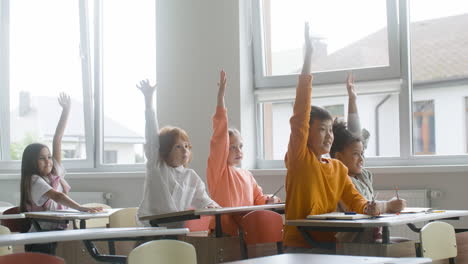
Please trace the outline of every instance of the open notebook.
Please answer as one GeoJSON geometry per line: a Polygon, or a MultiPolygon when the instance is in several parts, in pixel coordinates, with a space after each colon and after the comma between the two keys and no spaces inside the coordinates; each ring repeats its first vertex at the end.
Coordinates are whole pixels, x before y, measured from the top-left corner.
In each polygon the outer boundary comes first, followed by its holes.
{"type": "Polygon", "coordinates": [[[306,219],[326,220],[327,219],[332,220],[330,219],[339,220],[348,220],[361,219],[372,218],[372,216],[363,214],[356,214],[352,213],[352,214],[341,212],[332,212],[330,213],[323,214],[317,215],[308,215],[306,219]]]}
{"type": "Polygon", "coordinates": [[[432,211],[432,208],[416,207],[406,207],[399,213],[427,213],[432,211]]]}

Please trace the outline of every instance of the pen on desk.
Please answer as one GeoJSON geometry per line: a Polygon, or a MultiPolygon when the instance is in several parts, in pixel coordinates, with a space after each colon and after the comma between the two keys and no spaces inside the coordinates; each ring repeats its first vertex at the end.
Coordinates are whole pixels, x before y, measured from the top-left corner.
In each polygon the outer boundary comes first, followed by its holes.
{"type": "Polygon", "coordinates": [[[278,188],[273,194],[271,197],[274,197],[284,186],[284,184],[278,188]]]}
{"type": "Polygon", "coordinates": [[[398,190],[398,186],[397,185],[393,186],[395,187],[396,196],[398,200],[400,200],[398,190]]]}

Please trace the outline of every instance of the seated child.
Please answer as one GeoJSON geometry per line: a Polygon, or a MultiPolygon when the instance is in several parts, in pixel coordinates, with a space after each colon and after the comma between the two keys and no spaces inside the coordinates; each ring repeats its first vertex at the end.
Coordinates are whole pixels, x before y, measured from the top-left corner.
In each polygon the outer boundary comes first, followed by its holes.
{"type": "MultiPolygon", "coordinates": [[[[290,120],[291,128],[291,134],[285,161],[287,169],[286,184],[286,206],[285,211],[287,220],[304,219],[309,215],[328,213],[335,211],[337,205],[340,200],[352,211],[373,215],[379,214],[376,204],[368,201],[357,191],[348,176],[347,168],[338,160],[321,157],[329,152],[333,141],[332,118],[328,111],[315,106],[311,106],[312,77],[311,73],[311,59],[313,50],[309,32],[308,24],[305,26],[305,56],[304,63],[297,87],[293,115],[290,120]]],[[[305,250],[310,247],[295,226],[285,226],[284,243],[290,252],[294,252],[298,249],[305,250]]],[[[323,242],[335,242],[334,232],[309,232],[310,236],[316,241],[323,242]]]]}
{"type": "MultiPolygon", "coordinates": [[[[146,141],[145,148],[145,154],[147,159],[146,170],[146,174],[143,197],[138,210],[138,217],[142,217],[186,210],[192,208],[219,207],[209,196],[206,191],[204,183],[193,169],[186,168],[191,159],[191,145],[187,133],[179,127],[165,127],[159,130],[158,124],[155,112],[153,109],[153,96],[156,86],[151,86],[147,80],[141,81],[138,87],[144,95],[146,109],[145,114],[146,123],[145,132],[146,141]]],[[[178,223],[164,225],[170,227],[182,227],[183,223],[178,223]]],[[[149,226],[149,221],[142,221],[144,225],[149,226]]]]}
{"type": "MultiPolygon", "coordinates": [[[[348,174],[356,188],[366,199],[371,200],[375,195],[373,187],[373,177],[371,172],[363,168],[364,162],[364,150],[369,134],[366,130],[361,131],[361,127],[356,104],[357,95],[354,89],[354,80],[351,74],[347,77],[348,105],[348,123],[341,122],[336,119],[333,125],[334,141],[330,152],[330,156],[339,160],[348,168],[348,174]]],[[[343,232],[337,233],[337,239],[342,242],[373,242],[381,238],[380,228],[373,228],[359,233],[343,232]]],[[[384,213],[399,213],[406,205],[406,201],[402,199],[398,199],[395,197],[387,201],[376,201],[379,210],[384,213]]],[[[340,202],[339,211],[350,211],[340,202]]]]}
{"type": "MultiPolygon", "coordinates": [[[[216,113],[213,117],[213,133],[210,144],[210,152],[208,160],[207,173],[207,181],[211,196],[218,204],[224,207],[249,206],[254,205],[262,205],[266,203],[272,203],[281,201],[276,197],[270,197],[263,194],[262,189],[257,183],[252,175],[248,170],[235,167],[240,165],[243,158],[243,142],[239,131],[235,129],[228,129],[228,117],[224,102],[224,97],[226,86],[226,75],[224,71],[221,71],[217,101],[216,113]]],[[[223,232],[232,235],[238,235],[238,225],[241,215],[223,215],[221,220],[223,232]]],[[[214,223],[213,221],[210,228],[214,228],[214,223]]]]}

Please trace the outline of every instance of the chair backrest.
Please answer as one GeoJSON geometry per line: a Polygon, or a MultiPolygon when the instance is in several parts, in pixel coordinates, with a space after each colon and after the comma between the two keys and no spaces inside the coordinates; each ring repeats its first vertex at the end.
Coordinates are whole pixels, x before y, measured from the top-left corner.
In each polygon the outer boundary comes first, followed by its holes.
{"type": "Polygon", "coordinates": [[[420,232],[421,250],[422,257],[427,257],[433,260],[439,260],[444,259],[453,258],[457,256],[457,249],[455,232],[453,226],[447,223],[443,222],[432,222],[427,224],[422,228],[420,232]]]}
{"type": "Polygon", "coordinates": [[[176,264],[182,263],[187,264],[196,264],[197,262],[196,252],[194,246],[188,243],[182,241],[174,240],[155,240],[143,244],[132,250],[128,257],[127,262],[129,264],[176,264]]]}
{"type": "Polygon", "coordinates": [[[55,256],[40,253],[30,252],[24,252],[22,253],[15,253],[7,255],[1,256],[0,257],[0,264],[26,264],[37,263],[58,264],[63,264],[66,262],[62,258],[55,256]]]}
{"type": "MultiPolygon", "coordinates": [[[[12,247],[13,246],[3,246],[5,247],[0,247],[0,256],[7,255],[7,254],[11,254],[13,252],[12,247]]],[[[6,235],[11,233],[9,229],[7,227],[0,225],[0,236],[2,235],[6,235]]]]}
{"type": "MultiPolygon", "coordinates": [[[[11,232],[15,232],[24,233],[29,231],[31,224],[29,219],[25,218],[23,219],[5,219],[1,221],[1,224],[5,226],[10,229],[11,232]]],[[[9,214],[17,214],[21,213],[19,207],[13,207],[8,209],[3,212],[4,215],[9,214]]]]}
{"type": "Polygon", "coordinates": [[[210,226],[210,221],[212,220],[213,216],[201,216],[200,219],[197,219],[185,221],[185,227],[189,229],[191,232],[208,231],[210,230],[209,224],[210,226]]]}
{"type": "MultiPolygon", "coordinates": [[[[108,218],[99,218],[95,219],[92,219],[86,220],[86,228],[98,228],[107,227],[109,220],[108,218]]],[[[96,203],[89,203],[81,205],[84,207],[101,207],[104,209],[111,209],[112,207],[106,204],[96,203]]]]}
{"type": "Polygon", "coordinates": [[[114,227],[137,227],[138,225],[136,220],[136,216],[138,208],[134,207],[132,208],[125,208],[117,211],[110,215],[109,220],[109,227],[113,228],[114,227]]]}
{"type": "Polygon", "coordinates": [[[281,215],[275,212],[267,210],[260,211],[253,211],[243,216],[240,222],[240,226],[242,231],[243,239],[247,245],[254,244],[268,243],[281,242],[283,237],[283,220],[281,215]]]}

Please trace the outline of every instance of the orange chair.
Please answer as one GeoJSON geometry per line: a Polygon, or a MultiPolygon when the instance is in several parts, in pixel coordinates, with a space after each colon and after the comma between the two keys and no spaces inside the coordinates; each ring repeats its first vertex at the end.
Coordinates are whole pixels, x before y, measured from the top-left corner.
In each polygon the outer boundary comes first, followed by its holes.
{"type": "Polygon", "coordinates": [[[191,232],[208,231],[209,231],[210,220],[212,219],[212,216],[201,216],[200,219],[197,219],[185,221],[185,227],[189,229],[191,232]]]}
{"type": "Polygon", "coordinates": [[[283,253],[282,241],[283,237],[283,219],[281,215],[275,212],[267,210],[263,210],[261,211],[253,211],[243,216],[240,222],[240,232],[241,254],[244,259],[248,259],[247,245],[267,243],[277,243],[277,251],[279,255],[283,253]]]}
{"type": "MultiPolygon", "coordinates": [[[[25,218],[26,219],[6,219],[1,221],[1,224],[9,228],[11,232],[15,232],[24,233],[29,231],[31,225],[29,219],[25,218]]],[[[19,207],[12,207],[3,212],[4,215],[9,214],[17,214],[21,213],[19,207]]]]}
{"type": "Polygon", "coordinates": [[[65,264],[65,262],[62,258],[50,255],[40,253],[24,252],[22,253],[15,253],[7,255],[1,256],[0,257],[0,264],[28,264],[37,263],[58,264],[65,264]]]}

